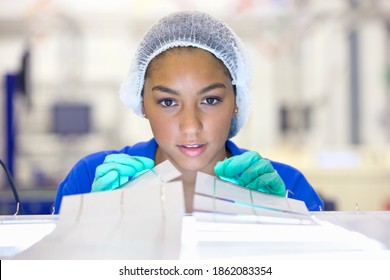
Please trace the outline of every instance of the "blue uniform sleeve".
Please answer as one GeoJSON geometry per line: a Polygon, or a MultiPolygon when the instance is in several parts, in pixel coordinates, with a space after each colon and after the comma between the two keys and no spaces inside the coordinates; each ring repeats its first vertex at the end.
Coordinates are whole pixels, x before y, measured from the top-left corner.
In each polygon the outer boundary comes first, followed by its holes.
{"type": "MultiPolygon", "coordinates": [[[[320,211],[324,209],[324,204],[322,200],[315,190],[300,171],[293,167],[289,165],[282,163],[277,162],[270,160],[271,164],[278,173],[284,182],[287,190],[289,193],[288,197],[298,200],[304,201],[309,211],[320,211]]],[[[232,141],[227,141],[226,146],[231,152],[233,156],[241,154],[249,150],[237,147],[232,141]]]]}
{"type": "MultiPolygon", "coordinates": [[[[67,195],[76,194],[88,193],[91,191],[91,187],[94,179],[94,171],[99,163],[94,161],[95,165],[94,163],[92,167],[88,162],[88,158],[84,158],[79,161],[72,169],[69,173],[59,185],[57,190],[56,199],[54,205],[54,214],[58,214],[59,212],[63,196],[67,195]]],[[[103,158],[101,162],[105,159],[103,158]]]]}
{"type": "Polygon", "coordinates": [[[298,200],[304,201],[309,211],[320,211],[324,209],[324,204],[322,200],[318,194],[305,177],[300,171],[291,166],[277,162],[271,161],[272,165],[281,177],[285,183],[288,193],[288,197],[298,200]]]}
{"type": "Polygon", "coordinates": [[[295,185],[294,184],[295,188],[291,191],[293,192],[288,197],[292,198],[305,201],[305,203],[309,211],[320,211],[324,210],[324,204],[322,200],[318,194],[303,175],[301,174],[300,174],[297,179],[295,185]]]}
{"type": "Polygon", "coordinates": [[[153,161],[157,145],[157,144],[154,138],[146,142],[140,142],[132,146],[126,146],[120,150],[111,150],[96,152],[85,157],[78,161],[58,187],[54,207],[54,213],[57,214],[59,213],[63,196],[77,194],[87,193],[91,192],[92,185],[95,177],[95,171],[98,166],[103,163],[106,156],[112,154],[124,153],[128,155],[150,157],[153,161]]]}

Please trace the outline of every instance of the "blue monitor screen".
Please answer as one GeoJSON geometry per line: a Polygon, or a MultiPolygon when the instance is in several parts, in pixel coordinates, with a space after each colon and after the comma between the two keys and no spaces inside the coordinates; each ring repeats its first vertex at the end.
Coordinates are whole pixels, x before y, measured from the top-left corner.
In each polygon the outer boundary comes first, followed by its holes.
{"type": "Polygon", "coordinates": [[[53,108],[53,132],[59,134],[63,135],[74,134],[85,134],[90,132],[90,106],[85,104],[56,104],[53,108]]]}

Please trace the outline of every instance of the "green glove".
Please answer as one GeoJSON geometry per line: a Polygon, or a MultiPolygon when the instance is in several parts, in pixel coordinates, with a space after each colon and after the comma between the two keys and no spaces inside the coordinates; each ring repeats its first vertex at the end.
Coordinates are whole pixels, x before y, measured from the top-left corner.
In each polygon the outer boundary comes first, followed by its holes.
{"type": "Polygon", "coordinates": [[[240,155],[232,157],[217,163],[214,169],[215,174],[223,180],[227,181],[255,190],[266,193],[282,196],[284,196],[286,190],[284,182],[272,166],[269,160],[263,159],[257,152],[249,151],[240,155]]]}
{"type": "Polygon", "coordinates": [[[154,161],[146,157],[132,156],[125,154],[111,154],[106,157],[103,163],[96,168],[95,174],[95,178],[93,183],[91,192],[94,192],[112,190],[118,188],[129,181],[129,177],[133,179],[150,169],[154,167],[154,161]]]}

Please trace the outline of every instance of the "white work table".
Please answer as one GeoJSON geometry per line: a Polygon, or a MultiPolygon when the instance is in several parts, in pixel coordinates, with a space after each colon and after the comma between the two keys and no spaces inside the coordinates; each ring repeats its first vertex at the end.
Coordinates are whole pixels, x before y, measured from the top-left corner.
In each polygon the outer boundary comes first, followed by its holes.
{"type": "Polygon", "coordinates": [[[349,230],[361,233],[368,237],[376,240],[380,242],[386,246],[387,250],[390,250],[390,211],[356,211],[352,212],[334,211],[324,211],[320,212],[312,212],[312,215],[316,217],[321,220],[327,221],[333,224],[338,225],[349,230]]]}
{"type": "MultiPolygon", "coordinates": [[[[39,215],[31,216],[26,215],[22,216],[0,216],[0,259],[8,259],[23,251],[49,234],[54,230],[59,216],[55,215],[39,215]]],[[[351,231],[360,233],[371,239],[376,240],[385,246],[383,251],[390,259],[390,212],[386,211],[344,212],[311,212],[311,215],[320,220],[325,221],[351,231]]],[[[272,254],[274,258],[278,254],[272,254]]],[[[309,253],[316,253],[314,250],[309,253]]],[[[302,229],[305,227],[303,224],[302,229]]]]}

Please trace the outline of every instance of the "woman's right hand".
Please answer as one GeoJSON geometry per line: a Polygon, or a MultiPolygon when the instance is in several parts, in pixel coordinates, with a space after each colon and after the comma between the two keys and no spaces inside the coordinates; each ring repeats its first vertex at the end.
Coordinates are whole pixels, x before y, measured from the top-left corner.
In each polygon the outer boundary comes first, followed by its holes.
{"type": "Polygon", "coordinates": [[[127,154],[113,154],[106,156],[104,162],[96,168],[94,182],[93,181],[91,192],[95,192],[112,190],[118,188],[122,186],[130,180],[135,178],[150,169],[154,167],[154,161],[149,158],[137,156],[131,156],[127,154]]]}

